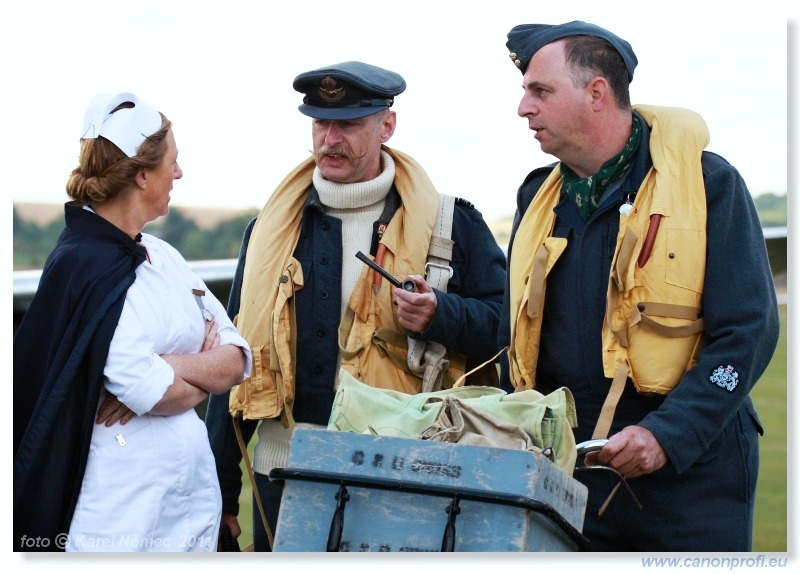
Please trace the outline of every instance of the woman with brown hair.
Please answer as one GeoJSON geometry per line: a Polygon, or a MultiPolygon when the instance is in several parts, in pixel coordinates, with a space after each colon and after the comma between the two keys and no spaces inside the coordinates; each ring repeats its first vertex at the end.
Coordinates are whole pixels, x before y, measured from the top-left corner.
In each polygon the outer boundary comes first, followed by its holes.
{"type": "Polygon", "coordinates": [[[25,551],[188,551],[216,549],[221,510],[219,486],[205,427],[193,408],[211,393],[225,392],[249,375],[250,349],[226,315],[224,308],[171,245],[142,231],[147,223],[167,214],[173,182],[182,177],[172,123],[133,94],[97,94],[86,110],[79,163],[67,182],[66,226],[43,269],[39,287],[14,339],[14,549],[25,551]]]}

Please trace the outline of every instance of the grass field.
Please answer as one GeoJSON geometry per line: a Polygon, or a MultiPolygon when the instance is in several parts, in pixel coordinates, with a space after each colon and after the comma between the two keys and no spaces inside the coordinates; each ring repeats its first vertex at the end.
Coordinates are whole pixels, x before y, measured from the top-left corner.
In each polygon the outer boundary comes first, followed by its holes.
{"type": "Polygon", "coordinates": [[[781,305],[781,334],[777,349],[767,370],[753,391],[752,396],[765,430],[760,442],[760,468],[757,489],[754,536],[754,552],[786,552],[788,548],[788,509],[787,486],[788,473],[787,456],[787,358],[787,306],[781,305]]]}
{"type": "MultiPolygon", "coordinates": [[[[760,470],[757,488],[753,552],[784,552],[788,551],[787,459],[787,306],[781,305],[781,334],[777,349],[769,366],[753,391],[752,396],[766,432],[760,442],[760,470]]],[[[252,503],[250,487],[246,473],[240,500],[241,511],[239,518],[243,532],[239,540],[242,548],[252,543],[252,503]]],[[[252,456],[252,442],[250,446],[252,456]]]]}

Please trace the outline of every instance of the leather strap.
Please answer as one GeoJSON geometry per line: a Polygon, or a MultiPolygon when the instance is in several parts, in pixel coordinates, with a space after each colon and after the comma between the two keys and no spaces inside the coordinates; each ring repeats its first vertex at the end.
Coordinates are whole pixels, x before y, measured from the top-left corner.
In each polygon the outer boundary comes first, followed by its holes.
{"type": "Polygon", "coordinates": [[[501,348],[492,358],[487,360],[481,364],[460,376],[454,383],[453,388],[463,387],[465,383],[467,377],[480,370],[480,369],[497,360],[500,355],[508,350],[508,346],[501,348]]]}
{"type": "Polygon", "coordinates": [[[268,538],[271,547],[274,551],[274,541],[273,534],[268,524],[259,491],[256,483],[254,474],[240,426],[240,414],[236,412],[233,416],[233,423],[237,440],[244,459],[249,478],[260,516],[268,538]]]}

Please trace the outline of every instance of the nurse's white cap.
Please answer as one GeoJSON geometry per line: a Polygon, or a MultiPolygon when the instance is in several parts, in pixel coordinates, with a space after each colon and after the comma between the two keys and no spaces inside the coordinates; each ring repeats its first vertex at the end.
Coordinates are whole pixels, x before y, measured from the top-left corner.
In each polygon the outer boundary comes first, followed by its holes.
{"type": "Polygon", "coordinates": [[[84,115],[83,128],[81,139],[93,139],[101,136],[112,142],[129,157],[135,156],[139,147],[147,137],[151,136],[162,127],[162,118],[160,114],[132,93],[99,93],[93,97],[84,115]],[[125,107],[114,111],[117,107],[129,101],[134,107],[125,107]]]}

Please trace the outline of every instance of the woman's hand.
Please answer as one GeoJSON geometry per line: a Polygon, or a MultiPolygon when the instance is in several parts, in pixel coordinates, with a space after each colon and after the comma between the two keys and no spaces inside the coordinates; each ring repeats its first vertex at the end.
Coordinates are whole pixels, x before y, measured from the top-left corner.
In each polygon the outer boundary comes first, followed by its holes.
{"type": "Polygon", "coordinates": [[[204,338],[202,342],[200,352],[205,352],[220,345],[220,336],[218,332],[219,327],[217,322],[212,317],[212,321],[205,323],[205,331],[204,338]]]}
{"type": "Polygon", "coordinates": [[[96,421],[97,424],[105,424],[108,428],[117,422],[123,425],[133,418],[137,414],[126,406],[114,395],[107,393],[104,399],[98,410],[96,421]]]}

